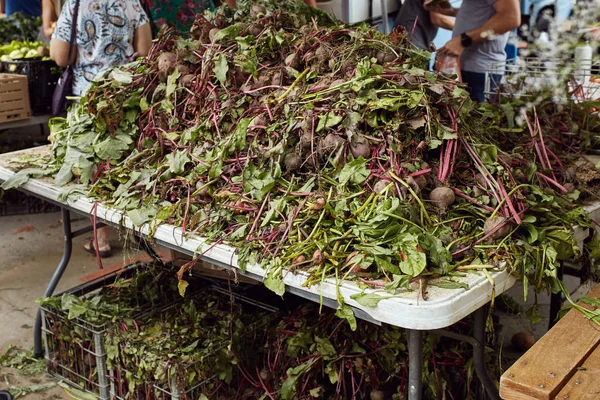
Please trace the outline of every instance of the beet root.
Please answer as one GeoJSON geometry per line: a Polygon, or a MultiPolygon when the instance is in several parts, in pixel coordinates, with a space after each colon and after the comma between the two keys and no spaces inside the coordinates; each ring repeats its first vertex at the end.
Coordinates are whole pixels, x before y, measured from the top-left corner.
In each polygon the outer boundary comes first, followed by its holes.
{"type": "Polygon", "coordinates": [[[455,199],[455,195],[453,190],[447,187],[437,187],[432,191],[430,195],[430,199],[434,205],[438,207],[441,212],[445,212],[450,205],[454,203],[455,199]]]}
{"type": "Polygon", "coordinates": [[[287,170],[290,171],[294,171],[299,170],[302,164],[302,160],[298,154],[294,153],[288,153],[284,158],[284,164],[287,170]]]}
{"type": "Polygon", "coordinates": [[[174,69],[177,64],[177,58],[175,54],[170,52],[164,52],[159,55],[158,60],[158,68],[160,72],[166,74],[170,74],[174,69]]]}
{"type": "MultiPolygon", "coordinates": [[[[373,192],[377,193],[378,194],[382,193],[391,182],[391,181],[383,179],[382,179],[375,183],[373,187],[373,192]]],[[[396,195],[396,190],[394,185],[392,185],[388,190],[388,194],[392,195],[396,195]]]]}
{"type": "Polygon", "coordinates": [[[355,158],[363,157],[365,159],[369,159],[371,156],[371,148],[366,140],[362,141],[358,141],[350,144],[350,150],[352,154],[355,158]]]}
{"type": "Polygon", "coordinates": [[[266,13],[266,8],[263,6],[258,4],[254,4],[250,9],[250,14],[251,18],[255,19],[262,18],[266,13]]]}
{"type": "Polygon", "coordinates": [[[331,133],[326,136],[323,140],[319,141],[318,148],[317,152],[318,152],[320,156],[329,156],[344,144],[345,140],[339,136],[335,134],[331,133]]]}
{"type": "Polygon", "coordinates": [[[488,242],[493,242],[496,240],[502,239],[509,235],[512,229],[511,223],[507,223],[507,218],[497,214],[492,217],[487,219],[484,225],[484,236],[488,236],[488,242]]]}

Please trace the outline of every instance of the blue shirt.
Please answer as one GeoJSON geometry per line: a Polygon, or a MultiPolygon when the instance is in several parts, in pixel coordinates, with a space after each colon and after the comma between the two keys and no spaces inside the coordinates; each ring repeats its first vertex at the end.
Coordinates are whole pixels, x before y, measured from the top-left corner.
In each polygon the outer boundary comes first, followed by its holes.
{"type": "Polygon", "coordinates": [[[5,14],[8,16],[16,12],[20,12],[26,16],[37,17],[41,16],[41,0],[5,0],[5,14]]]}

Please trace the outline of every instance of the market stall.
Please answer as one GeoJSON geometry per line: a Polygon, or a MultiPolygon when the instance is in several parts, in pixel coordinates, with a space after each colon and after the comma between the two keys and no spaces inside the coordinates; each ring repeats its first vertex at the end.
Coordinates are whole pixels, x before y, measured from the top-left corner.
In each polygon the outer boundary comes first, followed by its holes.
{"type": "MultiPolygon", "coordinates": [[[[260,282],[278,296],[291,293],[335,310],[339,323],[353,333],[360,318],[376,325],[406,328],[409,372],[393,389],[399,397],[406,393],[411,400],[422,398],[424,332],[470,343],[474,368],[489,398],[499,398],[485,365],[487,305],[521,278],[525,297],[531,281],[537,292],[561,293],[563,262],[575,262],[588,272],[600,257],[600,240],[596,231],[599,171],[579,152],[593,147],[600,122],[591,105],[580,101],[567,108],[555,101],[543,101],[533,107],[523,99],[500,104],[476,105],[455,78],[422,70],[429,55],[410,46],[405,32],[383,35],[367,26],[347,26],[316,10],[290,3],[258,5],[239,1],[240,11],[225,9],[198,17],[187,39],[165,29],[152,46],[148,58],[102,72],[66,117],[51,121],[51,145],[0,156],[0,180],[3,188],[20,190],[61,207],[65,245],[63,257],[44,294],[51,297],[69,263],[73,237],[103,225],[114,226],[194,258],[177,271],[177,291],[184,297],[189,284],[187,276],[196,261],[205,261],[260,282]],[[70,212],[90,217],[94,227],[72,232],[70,212]],[[461,320],[473,334],[457,334],[446,329],[461,320]]],[[[91,393],[104,399],[113,395],[109,373],[102,365],[104,354],[91,353],[98,361],[81,360],[81,367],[99,382],[91,393]]],[[[132,394],[155,379],[164,385],[164,366],[172,361],[158,357],[156,373],[128,386],[132,394]]],[[[119,321],[122,340],[135,340],[136,321],[119,321]]],[[[38,314],[35,332],[36,356],[42,356],[41,325],[47,321],[38,314]]],[[[61,343],[47,347],[44,355],[56,367],[61,343]]],[[[312,367],[311,361],[283,371],[290,378],[312,367]]],[[[115,342],[111,361],[131,356],[115,342]]],[[[328,365],[331,385],[344,374],[328,365]]],[[[319,341],[320,351],[332,357],[336,351],[319,341]]],[[[259,372],[256,387],[269,393],[259,372]]],[[[289,379],[281,391],[293,394],[289,379]]],[[[188,385],[196,376],[179,376],[188,385]]],[[[340,397],[340,383],[331,391],[340,397]]],[[[317,398],[323,388],[309,394],[317,398]]],[[[194,342],[185,351],[195,352],[194,342]]]]}

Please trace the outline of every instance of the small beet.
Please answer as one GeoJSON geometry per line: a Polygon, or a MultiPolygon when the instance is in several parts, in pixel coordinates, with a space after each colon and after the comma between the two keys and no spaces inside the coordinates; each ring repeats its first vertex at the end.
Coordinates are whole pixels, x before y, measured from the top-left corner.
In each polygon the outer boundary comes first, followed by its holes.
{"type": "Polygon", "coordinates": [[[285,65],[295,69],[298,69],[300,66],[300,56],[295,53],[290,53],[285,59],[285,65]]]}
{"type": "Polygon", "coordinates": [[[254,4],[250,9],[250,14],[251,18],[255,19],[262,18],[266,13],[266,8],[263,6],[258,4],[254,4]]]}
{"type": "Polygon", "coordinates": [[[326,204],[326,200],[324,198],[320,197],[312,204],[311,208],[315,210],[320,211],[324,208],[326,204]]]}
{"type": "Polygon", "coordinates": [[[190,72],[190,71],[189,67],[183,64],[177,64],[175,68],[180,74],[182,76],[188,75],[190,72]]]}
{"type": "Polygon", "coordinates": [[[191,74],[185,74],[180,80],[180,85],[184,87],[188,87],[192,85],[194,78],[195,80],[195,75],[191,74]]]}
{"type": "Polygon", "coordinates": [[[484,224],[484,237],[490,234],[488,241],[492,242],[496,240],[505,238],[506,236],[510,234],[512,228],[511,224],[506,222],[506,218],[497,214],[492,217],[487,219],[484,224]],[[499,228],[497,227],[502,226],[499,228]]]}
{"type": "Polygon", "coordinates": [[[209,196],[209,186],[211,185],[206,185],[206,182],[200,181],[199,180],[196,184],[196,190],[198,190],[200,191],[195,194],[200,197],[205,197],[209,196]]]}
{"type": "Polygon", "coordinates": [[[487,186],[487,183],[485,178],[481,173],[477,173],[475,176],[475,180],[478,185],[484,188],[488,187],[487,186]]]}
{"type": "Polygon", "coordinates": [[[331,58],[331,53],[322,45],[316,49],[315,54],[317,58],[320,62],[325,62],[331,58]]]}
{"type": "Polygon", "coordinates": [[[259,24],[250,24],[247,29],[248,34],[256,37],[260,35],[263,31],[263,27],[259,24]]]}
{"type": "MultiPolygon", "coordinates": [[[[375,183],[373,187],[373,193],[374,191],[377,195],[378,194],[384,191],[388,185],[390,185],[391,181],[383,179],[375,183]]],[[[388,191],[388,193],[393,194],[391,193],[395,194],[395,188],[393,184],[388,191]]]]}
{"type": "Polygon", "coordinates": [[[158,60],[158,66],[159,72],[167,74],[171,73],[175,67],[177,62],[176,54],[169,52],[164,52],[159,55],[158,60]]]}
{"type": "Polygon", "coordinates": [[[412,176],[408,176],[406,179],[406,182],[410,187],[415,194],[419,194],[421,190],[421,188],[416,181],[412,176]]]}
{"type": "Polygon", "coordinates": [[[306,262],[306,258],[304,255],[300,255],[296,257],[295,257],[292,263],[293,266],[304,264],[306,262]]]}
{"type": "Polygon", "coordinates": [[[379,390],[375,390],[370,392],[370,399],[373,400],[385,400],[385,396],[383,392],[379,390]]]}
{"type": "Polygon", "coordinates": [[[535,342],[535,338],[533,334],[529,332],[518,332],[512,336],[511,340],[512,348],[518,351],[524,352],[528,350],[533,346],[535,342]]]}
{"type": "Polygon", "coordinates": [[[313,254],[312,260],[312,264],[317,266],[323,264],[324,260],[321,250],[317,249],[313,254]]]}
{"type": "Polygon", "coordinates": [[[271,375],[268,369],[264,368],[260,371],[260,377],[263,382],[269,381],[271,377],[271,375]]]}
{"type": "Polygon", "coordinates": [[[445,212],[450,205],[454,203],[455,199],[455,194],[453,190],[447,187],[437,187],[432,191],[430,195],[430,199],[434,205],[438,207],[441,212],[445,212]]]}
{"type": "Polygon", "coordinates": [[[288,153],[284,158],[284,164],[285,166],[288,171],[294,171],[299,170],[302,164],[302,159],[295,153],[288,153]]]}
{"type": "Polygon", "coordinates": [[[318,151],[321,156],[327,156],[335,151],[345,143],[345,140],[336,134],[330,133],[324,139],[319,142],[319,147],[318,151]]]}
{"type": "Polygon", "coordinates": [[[413,178],[421,190],[424,189],[427,185],[427,180],[424,175],[420,175],[418,176],[413,178]]]}
{"type": "Polygon", "coordinates": [[[366,142],[355,143],[351,144],[350,147],[351,152],[355,158],[363,157],[365,159],[369,159],[371,156],[371,148],[367,142],[365,141],[366,142]]]}
{"type": "Polygon", "coordinates": [[[387,51],[381,50],[377,52],[376,57],[379,64],[382,64],[394,61],[396,59],[396,55],[394,53],[387,51]]]}

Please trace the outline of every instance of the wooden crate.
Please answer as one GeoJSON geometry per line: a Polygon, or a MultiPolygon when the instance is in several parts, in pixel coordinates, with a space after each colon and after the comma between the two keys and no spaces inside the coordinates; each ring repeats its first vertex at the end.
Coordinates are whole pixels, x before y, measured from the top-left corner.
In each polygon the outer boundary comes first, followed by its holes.
{"type": "Polygon", "coordinates": [[[2,73],[0,76],[0,123],[9,122],[30,118],[31,114],[29,94],[28,84],[26,76],[13,74],[6,74],[2,73]]]}
{"type": "MultiPolygon", "coordinates": [[[[587,320],[579,310],[571,310],[530,349],[502,375],[500,382],[500,397],[504,400],[600,400],[600,329],[594,322],[587,320]]],[[[600,285],[598,285],[586,295],[592,298],[600,298],[600,285]]],[[[589,305],[579,303],[584,307],[592,309],[589,305]]]]}

